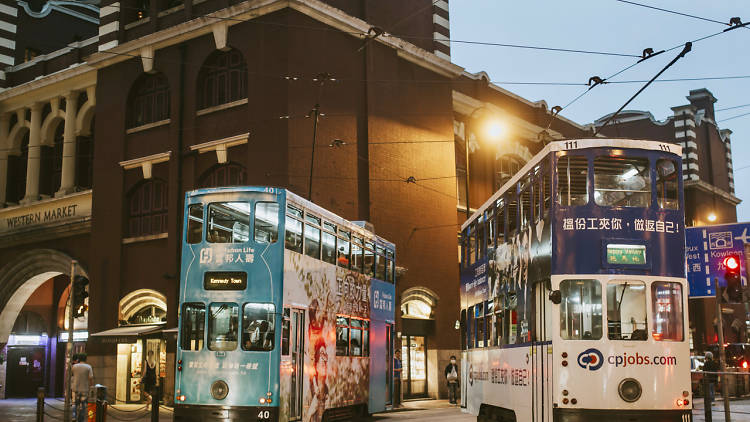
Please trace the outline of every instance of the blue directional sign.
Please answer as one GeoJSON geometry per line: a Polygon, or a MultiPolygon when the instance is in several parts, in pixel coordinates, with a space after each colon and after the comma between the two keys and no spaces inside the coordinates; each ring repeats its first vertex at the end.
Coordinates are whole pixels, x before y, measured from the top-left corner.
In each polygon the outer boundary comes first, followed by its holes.
{"type": "Polygon", "coordinates": [[[747,271],[745,265],[744,243],[750,243],[750,223],[733,223],[721,225],[693,227],[686,228],[686,264],[687,276],[690,287],[690,297],[711,297],[715,295],[713,278],[718,278],[720,286],[725,287],[723,259],[729,255],[739,255],[741,263],[741,273],[743,285],[747,286],[747,271]]]}

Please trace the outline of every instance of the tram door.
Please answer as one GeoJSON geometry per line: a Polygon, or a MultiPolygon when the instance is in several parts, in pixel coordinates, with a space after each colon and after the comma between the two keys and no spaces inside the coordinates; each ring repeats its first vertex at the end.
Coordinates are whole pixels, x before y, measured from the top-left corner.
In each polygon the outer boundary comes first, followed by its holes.
{"type": "Polygon", "coordinates": [[[394,324],[387,324],[386,327],[386,398],[386,405],[392,405],[393,379],[394,336],[394,324]]]}
{"type": "Polygon", "coordinates": [[[292,362],[292,371],[290,405],[290,420],[299,420],[302,418],[303,398],[303,379],[304,355],[305,333],[305,315],[304,310],[296,309],[291,309],[290,318],[290,351],[292,362]]]}
{"type": "Polygon", "coordinates": [[[552,361],[551,326],[551,315],[548,311],[552,312],[552,307],[548,307],[548,297],[550,292],[547,282],[535,283],[533,288],[535,329],[532,350],[532,355],[530,360],[532,373],[530,377],[532,385],[533,397],[533,422],[552,422],[552,398],[551,377],[552,361]]]}

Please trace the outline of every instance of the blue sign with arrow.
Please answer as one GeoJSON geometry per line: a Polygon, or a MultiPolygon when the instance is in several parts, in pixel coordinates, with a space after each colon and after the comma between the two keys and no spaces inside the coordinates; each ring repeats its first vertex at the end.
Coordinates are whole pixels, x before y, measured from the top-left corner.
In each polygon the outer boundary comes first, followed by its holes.
{"type": "Polygon", "coordinates": [[[750,243],[750,223],[732,223],[728,224],[710,226],[690,227],[686,229],[686,266],[691,298],[702,297],[713,297],[715,292],[713,279],[717,278],[720,286],[725,287],[724,275],[725,271],[723,259],[730,255],[739,255],[741,263],[741,273],[743,286],[747,286],[747,271],[745,264],[744,244],[750,243]]]}

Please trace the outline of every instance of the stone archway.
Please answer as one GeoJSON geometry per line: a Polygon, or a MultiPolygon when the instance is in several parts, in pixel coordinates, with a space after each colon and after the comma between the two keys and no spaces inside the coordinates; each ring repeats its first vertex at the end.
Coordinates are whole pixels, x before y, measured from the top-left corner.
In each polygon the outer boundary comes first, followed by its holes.
{"type": "MultiPolygon", "coordinates": [[[[73,258],[62,252],[50,249],[36,249],[23,253],[0,269],[0,345],[7,343],[10,334],[14,323],[24,305],[37,288],[49,279],[61,274],[69,274],[73,258]]],[[[75,269],[77,273],[88,277],[87,271],[79,266],[75,269]]]]}

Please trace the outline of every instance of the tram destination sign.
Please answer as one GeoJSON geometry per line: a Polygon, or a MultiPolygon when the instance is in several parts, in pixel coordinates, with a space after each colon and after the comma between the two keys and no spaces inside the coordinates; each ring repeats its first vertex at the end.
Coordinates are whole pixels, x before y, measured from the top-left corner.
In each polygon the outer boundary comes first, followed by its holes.
{"type": "Polygon", "coordinates": [[[607,264],[630,265],[642,266],[646,263],[646,245],[613,244],[608,244],[606,248],[607,254],[607,264]]]}
{"type": "Polygon", "coordinates": [[[747,273],[744,248],[746,244],[750,243],[750,235],[748,235],[750,223],[733,223],[721,225],[693,227],[686,229],[686,265],[687,277],[690,288],[690,297],[714,297],[715,293],[713,280],[718,278],[720,286],[725,287],[723,259],[729,255],[737,255],[741,257],[741,274],[743,286],[747,286],[747,273]]]}
{"type": "Polygon", "coordinates": [[[204,290],[244,290],[247,286],[247,274],[244,272],[206,272],[204,275],[204,290]]]}

